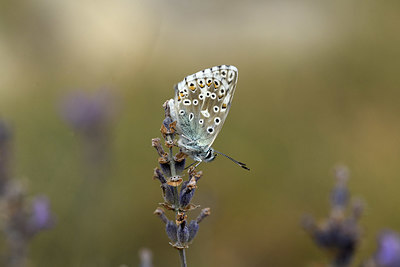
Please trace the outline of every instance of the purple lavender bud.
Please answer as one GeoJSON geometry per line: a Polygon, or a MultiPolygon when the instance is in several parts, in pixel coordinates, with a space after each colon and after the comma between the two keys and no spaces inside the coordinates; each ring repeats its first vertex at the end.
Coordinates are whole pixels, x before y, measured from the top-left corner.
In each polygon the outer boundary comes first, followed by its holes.
{"type": "Polygon", "coordinates": [[[165,176],[170,177],[171,177],[171,169],[169,161],[168,163],[161,163],[159,164],[160,168],[164,174],[165,176]]]}
{"type": "Polygon", "coordinates": [[[183,172],[185,168],[186,159],[184,159],[180,161],[176,161],[175,159],[174,163],[175,161],[175,168],[177,173],[179,174],[183,172]]]}
{"type": "Polygon", "coordinates": [[[331,195],[331,205],[334,207],[338,207],[343,208],[347,205],[349,197],[349,193],[346,187],[342,185],[338,185],[332,190],[331,195]]]}
{"type": "Polygon", "coordinates": [[[172,204],[173,204],[175,200],[174,197],[174,187],[167,184],[162,185],[162,186],[164,193],[164,199],[167,203],[172,204]]]}
{"type": "Polygon", "coordinates": [[[392,231],[384,231],[380,236],[378,240],[378,249],[375,255],[375,260],[378,266],[387,267],[400,267],[400,236],[396,233],[392,231]]]}
{"type": "Polygon", "coordinates": [[[32,209],[32,213],[29,224],[31,229],[33,233],[35,233],[42,230],[51,228],[52,227],[54,223],[54,219],[50,211],[50,203],[47,197],[45,196],[37,196],[33,201],[32,209]]]}
{"type": "Polygon", "coordinates": [[[159,208],[158,208],[152,213],[154,214],[158,216],[159,216],[160,219],[166,224],[167,224],[169,220],[168,219],[165,214],[163,209],[159,208]]]}
{"type": "Polygon", "coordinates": [[[194,178],[193,178],[189,181],[187,181],[183,182],[180,193],[179,200],[180,205],[182,208],[187,206],[190,202],[192,199],[194,195],[196,186],[196,182],[194,178]]]}
{"type": "Polygon", "coordinates": [[[337,165],[339,166],[335,167],[335,172],[336,184],[334,188],[331,193],[331,203],[332,207],[343,208],[347,205],[349,197],[349,193],[347,187],[347,181],[349,177],[349,171],[347,167],[343,165],[337,165]]]}
{"type": "Polygon", "coordinates": [[[166,231],[167,235],[172,242],[175,243],[178,241],[177,233],[178,229],[177,225],[172,221],[168,221],[166,225],[166,231]]]}
{"type": "Polygon", "coordinates": [[[201,210],[201,212],[196,219],[197,223],[200,223],[204,218],[208,217],[211,213],[210,208],[205,208],[201,210]]]}
{"type": "Polygon", "coordinates": [[[154,178],[158,179],[161,183],[161,187],[163,191],[164,200],[168,203],[172,204],[173,202],[174,204],[174,193],[173,186],[168,185],[166,180],[162,172],[157,168],[154,171],[154,178]]]}
{"type": "Polygon", "coordinates": [[[189,239],[189,230],[187,226],[186,225],[186,221],[181,221],[183,222],[179,224],[177,233],[178,241],[181,245],[185,246],[187,243],[189,239]]]}
{"type": "Polygon", "coordinates": [[[188,228],[189,232],[189,237],[188,242],[192,242],[195,237],[197,234],[199,229],[199,225],[196,220],[192,220],[190,223],[188,228]]]}
{"type": "Polygon", "coordinates": [[[167,182],[167,181],[161,171],[157,168],[154,169],[154,174],[153,178],[158,179],[161,183],[162,184],[168,183],[167,182]]]}

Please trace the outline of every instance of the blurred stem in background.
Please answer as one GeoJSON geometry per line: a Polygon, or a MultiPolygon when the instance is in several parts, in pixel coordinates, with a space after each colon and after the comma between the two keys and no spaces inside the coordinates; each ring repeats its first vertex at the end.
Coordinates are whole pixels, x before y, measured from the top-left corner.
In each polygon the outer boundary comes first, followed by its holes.
{"type": "Polygon", "coordinates": [[[347,167],[343,166],[339,166],[335,168],[336,184],[331,193],[331,209],[329,217],[319,224],[315,224],[314,219],[310,216],[306,216],[303,221],[303,227],[310,235],[316,245],[328,251],[333,258],[331,265],[333,267],[343,267],[350,266],[352,260],[355,252],[360,242],[361,229],[358,222],[363,210],[363,203],[358,199],[353,201],[352,212],[348,215],[346,215],[346,211],[348,204],[350,195],[347,188],[347,182],[349,175],[347,167]]]}
{"type": "Polygon", "coordinates": [[[139,251],[140,265],[139,267],[153,267],[152,260],[153,257],[152,254],[151,250],[150,250],[146,248],[143,248],[139,251]]]}
{"type": "MultiPolygon", "coordinates": [[[[106,187],[106,183],[110,180],[113,158],[113,154],[111,150],[113,129],[112,124],[115,113],[115,95],[109,90],[102,89],[92,92],[78,91],[71,93],[63,98],[61,104],[61,116],[79,140],[79,148],[80,158],[82,178],[81,185],[76,193],[75,204],[71,204],[71,217],[77,218],[73,227],[78,234],[87,237],[74,246],[75,255],[79,258],[83,255],[82,251],[87,248],[93,248],[92,254],[94,255],[97,247],[95,242],[100,234],[98,228],[93,227],[93,221],[104,221],[104,219],[95,217],[103,213],[96,209],[101,209],[106,187]],[[91,220],[82,220],[86,217],[91,217],[91,220]]],[[[96,261],[95,257],[91,261],[96,261]]]]}
{"type": "Polygon", "coordinates": [[[187,215],[186,213],[199,207],[191,202],[197,187],[197,182],[202,176],[202,171],[196,172],[194,167],[188,168],[188,180],[183,181],[182,174],[185,170],[186,156],[184,153],[180,152],[174,156],[173,152],[175,132],[174,126],[177,124],[171,119],[168,105],[164,104],[165,112],[165,118],[161,127],[161,132],[165,141],[165,145],[169,148],[169,153],[165,152],[162,146],[159,138],[152,139],[152,146],[156,149],[159,156],[158,160],[160,167],[154,170],[154,178],[158,179],[161,183],[162,194],[165,202],[159,204],[168,210],[175,212],[175,221],[169,220],[165,214],[163,209],[157,208],[154,213],[159,216],[166,226],[166,231],[167,235],[171,241],[170,245],[178,250],[182,267],[187,267],[186,255],[185,251],[193,241],[199,229],[199,223],[206,217],[210,215],[210,208],[202,209],[200,215],[194,220],[187,222],[187,215]]]}
{"type": "Polygon", "coordinates": [[[6,250],[1,260],[1,266],[14,267],[23,267],[28,265],[27,255],[28,251],[29,243],[34,236],[41,231],[52,227],[54,223],[54,219],[50,211],[50,203],[46,196],[35,196],[32,201],[27,201],[27,195],[25,186],[19,181],[11,178],[11,169],[10,165],[11,161],[11,132],[8,126],[2,121],[0,121],[0,206],[2,217],[1,229],[4,233],[6,244],[6,250]]]}

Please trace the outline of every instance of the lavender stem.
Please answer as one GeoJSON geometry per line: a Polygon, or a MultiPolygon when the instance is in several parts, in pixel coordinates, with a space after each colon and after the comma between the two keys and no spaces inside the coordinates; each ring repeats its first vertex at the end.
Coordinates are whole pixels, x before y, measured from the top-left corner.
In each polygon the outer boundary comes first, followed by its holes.
{"type": "MultiPolygon", "coordinates": [[[[176,174],[175,162],[173,156],[173,152],[172,145],[169,149],[169,156],[168,154],[169,159],[171,172],[171,176],[174,177],[178,174],[176,174]]],[[[173,188],[174,198],[175,212],[176,216],[178,214],[179,200],[179,196],[178,191],[176,186],[174,186],[173,188]]],[[[178,249],[181,262],[181,266],[183,267],[187,267],[186,258],[185,249],[178,249]]],[[[172,140],[170,136],[168,134],[167,139],[167,141],[172,143],[172,140]]]]}
{"type": "Polygon", "coordinates": [[[179,252],[180,257],[181,261],[181,266],[183,267],[187,267],[186,258],[185,249],[180,249],[179,252]]]}

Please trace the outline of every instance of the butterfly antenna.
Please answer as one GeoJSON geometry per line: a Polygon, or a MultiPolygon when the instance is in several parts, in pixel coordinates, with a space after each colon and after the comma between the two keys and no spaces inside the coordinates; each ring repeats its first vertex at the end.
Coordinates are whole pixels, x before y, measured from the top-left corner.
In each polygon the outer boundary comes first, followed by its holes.
{"type": "Polygon", "coordinates": [[[245,165],[247,164],[238,161],[229,156],[222,153],[218,151],[213,150],[216,152],[214,153],[216,153],[224,156],[234,162],[234,163],[247,170],[250,171],[250,169],[245,165]]]}
{"type": "Polygon", "coordinates": [[[199,164],[200,166],[201,161],[197,162],[199,161],[195,161],[188,166],[183,169],[185,170],[189,168],[195,164],[196,164],[195,167],[196,168],[199,164]]]}

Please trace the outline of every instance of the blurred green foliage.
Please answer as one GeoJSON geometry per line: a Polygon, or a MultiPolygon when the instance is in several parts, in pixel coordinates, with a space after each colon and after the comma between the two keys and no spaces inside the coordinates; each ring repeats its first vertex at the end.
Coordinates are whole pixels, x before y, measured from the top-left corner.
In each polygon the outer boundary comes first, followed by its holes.
{"type": "Polygon", "coordinates": [[[43,193],[49,196],[57,221],[56,227],[37,236],[31,244],[30,259],[33,266],[138,266],[138,250],[146,246],[153,251],[155,266],[178,266],[178,253],[170,247],[162,225],[152,213],[162,199],[158,182],[152,180],[152,170],[157,164],[157,156],[151,147],[151,138],[160,136],[159,130],[163,117],[162,103],[173,96],[173,85],[187,75],[215,65],[232,64],[239,68],[239,82],[229,117],[214,145],[216,149],[247,163],[252,171],[247,173],[222,157],[209,164],[199,165],[205,174],[200,183],[194,202],[204,207],[211,207],[212,215],[202,224],[196,241],[187,252],[189,266],[302,266],[325,261],[325,255],[315,247],[300,227],[300,219],[306,211],[323,218],[329,210],[329,191],[334,182],[331,168],[338,162],[347,164],[352,172],[349,185],[353,195],[363,197],[367,203],[366,212],[361,222],[365,231],[355,264],[366,258],[375,250],[375,236],[382,227],[400,231],[399,196],[400,152],[400,76],[398,72],[400,66],[399,1],[179,1],[57,1],[3,1],[0,14],[0,117],[11,123],[14,130],[14,177],[28,181],[31,194],[43,193]],[[85,177],[81,138],[60,118],[59,105],[68,92],[79,90],[94,91],[109,87],[119,100],[117,113],[112,122],[110,168],[108,177],[96,180],[85,177]]]}

